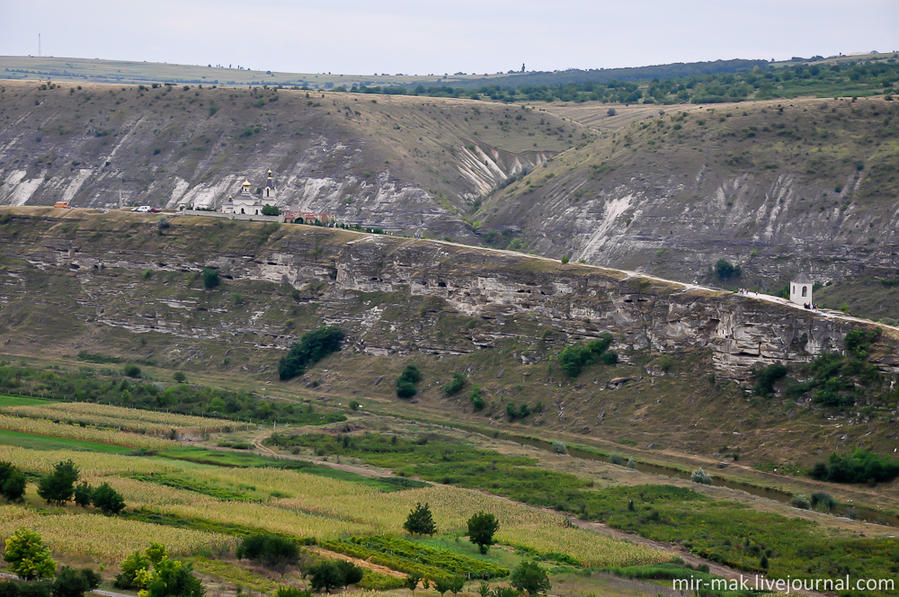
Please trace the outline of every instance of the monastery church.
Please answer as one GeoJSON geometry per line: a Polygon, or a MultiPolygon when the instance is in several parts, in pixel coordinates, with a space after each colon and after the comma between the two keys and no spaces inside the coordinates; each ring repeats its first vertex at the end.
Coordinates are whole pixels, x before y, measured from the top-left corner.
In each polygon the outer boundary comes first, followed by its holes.
{"type": "Polygon", "coordinates": [[[276,190],[274,186],[272,170],[270,168],[267,173],[267,180],[261,196],[254,195],[251,190],[252,185],[249,181],[245,179],[241,186],[241,190],[237,197],[229,195],[222,205],[220,211],[225,214],[256,215],[262,215],[263,206],[267,203],[273,205],[276,197],[276,190]]]}

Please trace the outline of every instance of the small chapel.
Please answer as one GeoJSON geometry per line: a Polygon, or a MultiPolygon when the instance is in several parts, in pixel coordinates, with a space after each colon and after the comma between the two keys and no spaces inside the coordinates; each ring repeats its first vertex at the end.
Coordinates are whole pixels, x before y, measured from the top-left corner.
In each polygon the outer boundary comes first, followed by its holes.
{"type": "Polygon", "coordinates": [[[276,198],[276,191],[273,180],[273,174],[270,168],[267,173],[267,180],[260,196],[256,195],[252,192],[252,185],[247,178],[245,179],[237,196],[231,195],[222,203],[221,212],[227,214],[252,215],[262,215],[263,205],[268,204],[273,205],[276,198]]]}
{"type": "Polygon", "coordinates": [[[814,305],[812,294],[814,285],[813,281],[809,277],[804,274],[800,274],[790,282],[790,302],[809,307],[814,305]]]}

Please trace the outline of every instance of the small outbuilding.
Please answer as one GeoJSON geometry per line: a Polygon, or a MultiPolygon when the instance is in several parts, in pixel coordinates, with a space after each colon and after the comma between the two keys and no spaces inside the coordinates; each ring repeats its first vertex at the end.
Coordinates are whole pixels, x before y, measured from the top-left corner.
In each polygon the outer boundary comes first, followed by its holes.
{"type": "Polygon", "coordinates": [[[814,282],[805,274],[800,274],[790,282],[790,301],[796,304],[802,305],[810,308],[814,305],[812,293],[814,282]]]}

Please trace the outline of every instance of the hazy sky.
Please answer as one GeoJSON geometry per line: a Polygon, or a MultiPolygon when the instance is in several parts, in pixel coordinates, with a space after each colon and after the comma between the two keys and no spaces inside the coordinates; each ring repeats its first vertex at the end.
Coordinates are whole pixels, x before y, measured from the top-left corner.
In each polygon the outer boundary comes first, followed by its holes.
{"type": "Polygon", "coordinates": [[[0,55],[38,54],[37,36],[41,33],[43,55],[155,61],[194,64],[238,64],[260,69],[298,72],[391,73],[497,72],[520,68],[523,61],[529,70],[631,66],[724,58],[776,58],[899,49],[899,0],[572,0],[513,1],[509,0],[257,0],[249,3],[232,0],[119,0],[115,2],[95,0],[0,0],[0,55]]]}

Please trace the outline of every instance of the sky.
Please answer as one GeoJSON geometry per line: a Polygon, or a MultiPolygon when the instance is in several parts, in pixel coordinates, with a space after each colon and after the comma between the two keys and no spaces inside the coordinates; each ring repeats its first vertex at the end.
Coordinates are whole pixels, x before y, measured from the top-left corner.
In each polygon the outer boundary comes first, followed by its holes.
{"type": "Polygon", "coordinates": [[[0,0],[0,55],[37,55],[40,32],[42,55],[195,64],[245,65],[255,69],[305,73],[394,74],[493,73],[512,69],[557,70],[572,68],[605,68],[735,58],[788,59],[794,56],[828,55],[899,50],[899,0],[584,0],[305,0],[189,0],[119,1],[83,0],[0,0]]]}

